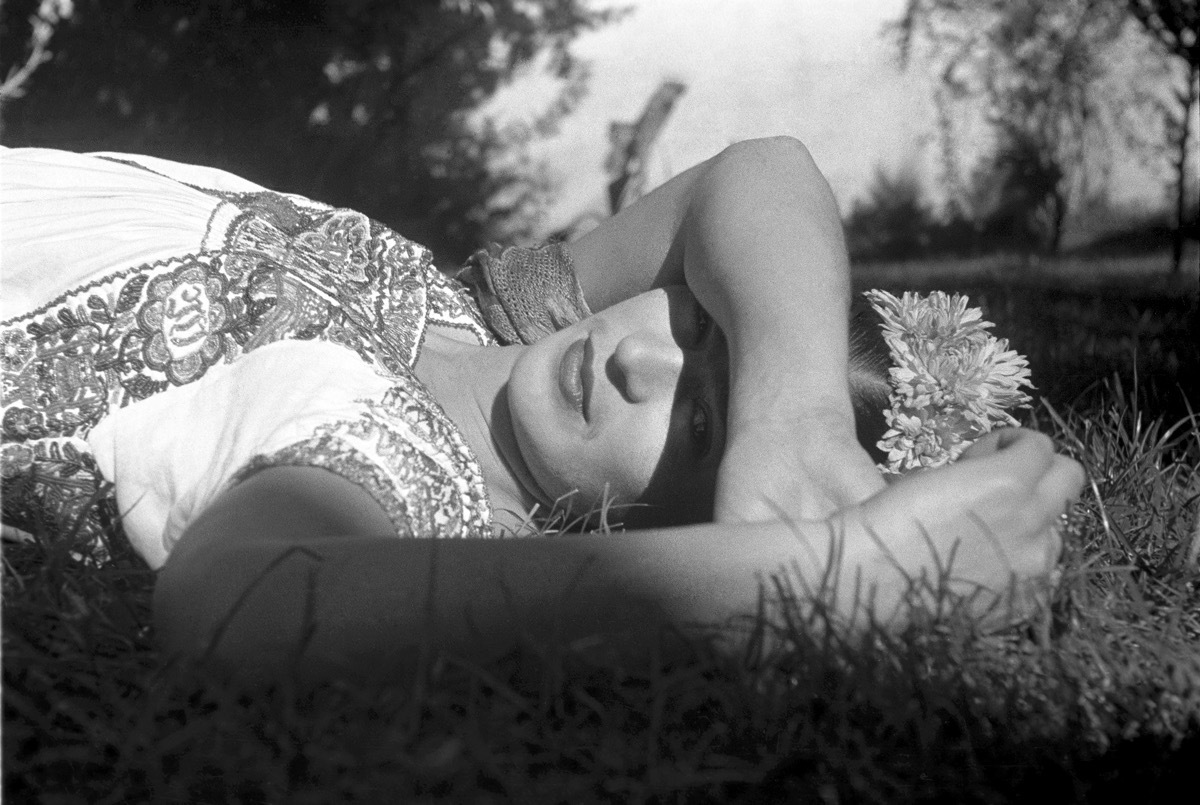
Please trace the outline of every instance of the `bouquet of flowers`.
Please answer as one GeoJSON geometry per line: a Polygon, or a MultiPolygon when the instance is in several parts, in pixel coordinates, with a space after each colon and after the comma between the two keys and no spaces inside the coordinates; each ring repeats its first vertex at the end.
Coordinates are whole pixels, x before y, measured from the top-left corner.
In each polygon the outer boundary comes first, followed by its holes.
{"type": "Polygon", "coordinates": [[[967,297],[936,292],[924,296],[908,292],[899,298],[881,290],[870,290],[865,295],[882,318],[883,335],[892,357],[890,408],[884,412],[888,428],[878,445],[889,457],[879,469],[895,475],[916,468],[936,467],[954,461],[968,446],[995,427],[1018,425],[1009,410],[1028,406],[1031,398],[1022,387],[1032,388],[1027,358],[1008,348],[1008,342],[987,332],[994,324],[982,320],[981,309],[967,306],[967,297]]]}

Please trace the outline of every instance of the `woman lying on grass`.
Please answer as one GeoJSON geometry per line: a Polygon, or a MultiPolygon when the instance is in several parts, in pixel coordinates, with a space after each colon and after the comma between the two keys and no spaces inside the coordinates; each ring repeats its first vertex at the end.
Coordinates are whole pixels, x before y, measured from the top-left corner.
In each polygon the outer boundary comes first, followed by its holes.
{"type": "MultiPolygon", "coordinates": [[[[930,452],[918,419],[883,414],[902,392],[931,409],[946,402],[906,374],[889,379],[875,323],[859,323],[854,361],[850,357],[848,267],[836,204],[805,148],[792,139],[745,142],[682,174],[571,245],[479,253],[453,282],[433,268],[426,250],[359,214],[272,192],[222,172],[134,156],[7,150],[3,158],[4,517],[8,534],[50,526],[100,534],[107,507],[91,505],[102,480],[112,482],[124,532],[158,574],[154,608],[161,639],[170,652],[215,656],[235,667],[276,673],[293,666],[390,673],[408,664],[423,644],[482,658],[501,654],[526,638],[572,642],[602,638],[647,651],[663,627],[721,626],[755,610],[773,575],[827,594],[840,615],[902,620],[914,584],[945,582],[984,611],[1021,612],[1060,554],[1058,519],[1082,486],[1082,471],[1037,434],[1010,427],[980,439],[954,463],[885,483],[869,452],[889,424],[893,460],[942,465],[1022,397],[1009,354],[961,314],[984,348],[974,357],[1011,373],[939,420],[950,451],[930,452]],[[575,512],[598,509],[630,531],[523,539],[408,539],[412,537],[487,537],[518,530],[566,498],[575,512]]],[[[937,316],[906,334],[939,345],[937,316]]],[[[878,308],[898,315],[908,305],[877,295],[878,308]]]]}

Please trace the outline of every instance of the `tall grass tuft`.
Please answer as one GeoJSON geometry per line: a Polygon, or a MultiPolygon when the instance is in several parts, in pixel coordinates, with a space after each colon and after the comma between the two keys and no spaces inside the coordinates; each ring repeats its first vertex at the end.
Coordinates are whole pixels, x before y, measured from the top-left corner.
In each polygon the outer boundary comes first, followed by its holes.
{"type": "Polygon", "coordinates": [[[806,601],[779,620],[772,650],[729,659],[697,643],[690,657],[632,662],[534,646],[486,668],[445,656],[432,657],[415,679],[371,688],[336,681],[313,689],[284,682],[253,693],[157,655],[149,613],[153,576],[113,533],[111,555],[98,564],[59,541],[4,545],[3,793],[10,802],[328,802],[332,801],[999,802],[1034,796],[1060,802],[1155,801],[1194,781],[1194,758],[1200,755],[1200,530],[1200,420],[1163,421],[1138,410],[1137,396],[1113,384],[1102,407],[1039,410],[1036,423],[1085,464],[1090,485],[1071,522],[1061,584],[1045,612],[1021,626],[992,632],[952,618],[936,618],[901,633],[871,627],[853,640],[828,626],[820,607],[806,601]]]}

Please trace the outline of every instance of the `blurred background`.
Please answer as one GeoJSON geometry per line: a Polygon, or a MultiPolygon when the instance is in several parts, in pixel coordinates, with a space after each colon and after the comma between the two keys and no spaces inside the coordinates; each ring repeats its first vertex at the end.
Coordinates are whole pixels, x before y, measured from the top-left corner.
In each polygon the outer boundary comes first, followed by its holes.
{"type": "Polygon", "coordinates": [[[789,133],[808,144],[839,199],[858,286],[967,291],[1032,360],[1043,393],[1070,401],[1109,381],[1135,385],[1155,404],[1171,407],[1198,395],[1197,261],[1200,21],[1194,0],[316,0],[2,0],[0,15],[0,143],[135,152],[224,168],[269,187],[360,210],[431,247],[440,266],[450,269],[485,242],[574,237],[676,173],[743,138],[789,133]]]}

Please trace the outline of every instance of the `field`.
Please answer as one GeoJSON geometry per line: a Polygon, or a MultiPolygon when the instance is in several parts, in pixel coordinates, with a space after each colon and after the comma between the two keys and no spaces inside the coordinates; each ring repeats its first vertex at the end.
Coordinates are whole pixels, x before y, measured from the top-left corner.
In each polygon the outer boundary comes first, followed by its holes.
{"type": "Polygon", "coordinates": [[[937,619],[900,635],[874,630],[851,641],[826,628],[819,611],[780,625],[783,646],[772,655],[723,660],[697,646],[694,658],[674,663],[599,661],[536,645],[496,666],[476,667],[448,657],[430,657],[413,680],[371,689],[338,682],[311,690],[285,684],[252,693],[163,660],[155,651],[149,609],[152,575],[114,538],[113,557],[97,570],[78,559],[66,542],[4,546],[4,797],[7,802],[83,803],[366,802],[1004,802],[1029,797],[1058,802],[1163,801],[1194,784],[1200,738],[1200,420],[1191,408],[1200,403],[1200,331],[1195,276],[1168,277],[1150,265],[1015,266],[995,261],[977,265],[868,267],[856,279],[864,287],[960,288],[971,293],[1016,348],[1029,354],[1042,398],[1028,418],[1088,468],[1089,486],[1072,520],[1061,584],[1046,611],[1024,625],[993,633],[954,619],[937,619]]]}

